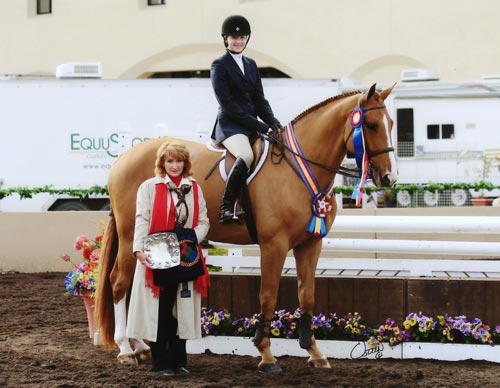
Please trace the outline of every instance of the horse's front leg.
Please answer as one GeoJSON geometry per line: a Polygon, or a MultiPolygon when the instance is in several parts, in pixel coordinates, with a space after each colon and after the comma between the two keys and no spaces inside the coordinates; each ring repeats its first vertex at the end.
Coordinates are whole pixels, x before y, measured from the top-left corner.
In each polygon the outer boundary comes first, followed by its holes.
{"type": "Polygon", "coordinates": [[[262,358],[258,367],[260,372],[280,372],[282,371],[271,351],[270,344],[270,324],[276,304],[280,280],[284,262],[286,257],[286,248],[275,245],[261,243],[261,284],[259,297],[261,306],[261,312],[259,316],[259,320],[253,341],[258,350],[262,358]]]}
{"type": "Polygon", "coordinates": [[[307,242],[294,249],[294,254],[296,261],[298,289],[298,295],[300,307],[302,313],[299,328],[299,345],[310,353],[308,364],[317,368],[329,368],[331,367],[327,359],[318,348],[313,332],[312,325],[312,317],[315,299],[315,273],[320,252],[321,252],[322,243],[320,239],[314,239],[307,242]]]}

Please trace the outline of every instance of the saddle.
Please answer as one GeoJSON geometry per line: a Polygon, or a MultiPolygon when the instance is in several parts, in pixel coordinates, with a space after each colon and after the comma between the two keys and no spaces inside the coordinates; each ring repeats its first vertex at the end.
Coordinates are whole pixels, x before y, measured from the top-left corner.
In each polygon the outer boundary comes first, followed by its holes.
{"type": "MultiPolygon", "coordinates": [[[[222,154],[218,161],[211,167],[205,178],[205,181],[210,176],[217,167],[219,167],[219,171],[223,180],[226,181],[229,173],[236,159],[231,153],[227,152],[227,150],[221,143],[216,143],[214,139],[212,139],[207,143],[207,147],[210,151],[217,152],[222,154]]],[[[269,148],[269,143],[264,141],[259,136],[252,136],[250,139],[250,143],[252,147],[254,158],[252,165],[249,170],[248,176],[246,181],[247,186],[260,170],[267,156],[269,148]]]]}
{"type": "MultiPolygon", "coordinates": [[[[250,198],[248,192],[247,186],[257,174],[266,160],[269,149],[269,142],[263,140],[257,136],[253,136],[250,140],[254,156],[254,159],[246,180],[246,184],[243,188],[238,202],[245,213],[245,223],[254,243],[258,242],[256,229],[250,198]]],[[[236,160],[236,158],[221,144],[216,143],[212,138],[207,144],[207,148],[211,151],[221,153],[221,156],[209,170],[205,178],[205,180],[209,178],[218,166],[220,175],[224,182],[226,182],[228,175],[236,160]]]]}

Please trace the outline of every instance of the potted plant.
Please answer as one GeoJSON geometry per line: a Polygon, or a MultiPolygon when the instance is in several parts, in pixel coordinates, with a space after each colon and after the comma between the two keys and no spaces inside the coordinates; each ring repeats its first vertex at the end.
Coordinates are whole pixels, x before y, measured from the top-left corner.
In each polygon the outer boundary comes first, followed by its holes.
{"type": "Polygon", "coordinates": [[[89,325],[89,337],[93,338],[95,333],[94,318],[94,301],[98,276],[98,268],[100,251],[103,237],[101,233],[93,239],[84,234],[78,236],[75,241],[74,248],[77,251],[82,251],[82,260],[79,264],[75,264],[71,259],[70,255],[66,253],[61,256],[61,259],[72,264],[73,270],[67,273],[65,280],[66,295],[81,296],[84,302],[87,314],[89,325]]]}
{"type": "Polygon", "coordinates": [[[390,189],[384,189],[383,193],[384,207],[396,207],[397,205],[396,194],[394,190],[390,189]]]}
{"type": "Polygon", "coordinates": [[[471,201],[472,206],[490,206],[493,200],[492,198],[485,197],[485,191],[491,190],[495,189],[493,185],[484,181],[479,182],[475,183],[475,187],[473,191],[473,197],[471,201]]]}

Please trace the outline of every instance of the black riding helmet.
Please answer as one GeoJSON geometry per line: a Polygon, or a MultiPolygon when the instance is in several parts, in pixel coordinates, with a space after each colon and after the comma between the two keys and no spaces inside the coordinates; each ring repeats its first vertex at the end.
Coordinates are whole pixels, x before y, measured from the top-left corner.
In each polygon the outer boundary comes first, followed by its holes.
{"type": "Polygon", "coordinates": [[[227,48],[227,43],[226,38],[228,35],[235,36],[251,35],[251,30],[250,25],[248,21],[245,17],[238,15],[234,15],[227,17],[224,21],[222,25],[221,34],[224,40],[225,45],[227,48]]]}

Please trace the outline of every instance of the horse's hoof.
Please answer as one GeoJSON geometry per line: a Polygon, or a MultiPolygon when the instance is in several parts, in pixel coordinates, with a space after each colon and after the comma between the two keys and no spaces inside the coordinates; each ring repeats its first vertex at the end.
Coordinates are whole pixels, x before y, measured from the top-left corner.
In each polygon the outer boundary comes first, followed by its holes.
{"type": "Polygon", "coordinates": [[[136,359],[139,365],[140,364],[148,361],[152,359],[151,351],[149,350],[145,350],[137,351],[137,349],[134,353],[136,359]]]}
{"type": "Polygon", "coordinates": [[[259,365],[258,370],[263,373],[278,373],[282,372],[282,368],[276,362],[274,363],[267,363],[259,365]]]}
{"type": "Polygon", "coordinates": [[[118,354],[117,359],[120,364],[137,364],[137,360],[134,354],[126,354],[122,355],[119,355],[118,354]]]}
{"type": "Polygon", "coordinates": [[[327,359],[328,358],[323,358],[315,359],[309,358],[308,362],[307,360],[307,365],[311,367],[318,368],[328,369],[332,367],[327,359]]]}

